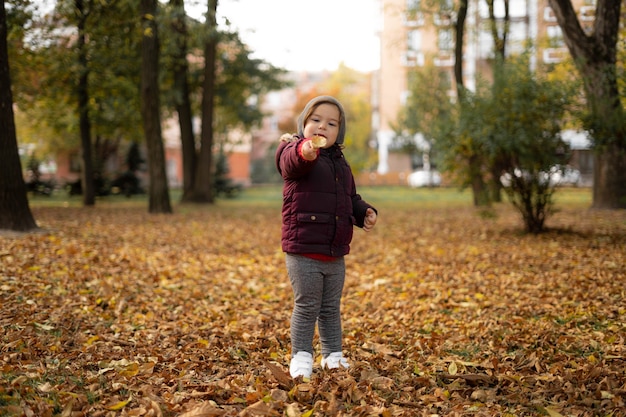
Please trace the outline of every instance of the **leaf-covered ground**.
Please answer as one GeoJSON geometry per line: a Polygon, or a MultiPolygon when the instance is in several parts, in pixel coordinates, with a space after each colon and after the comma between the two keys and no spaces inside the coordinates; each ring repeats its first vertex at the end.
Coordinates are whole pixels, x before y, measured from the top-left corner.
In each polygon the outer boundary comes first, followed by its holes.
{"type": "Polygon", "coordinates": [[[356,230],[352,254],[347,257],[348,271],[343,303],[345,351],[353,366],[347,371],[321,371],[318,360],[311,381],[292,380],[288,375],[291,293],[279,244],[280,213],[278,205],[219,205],[205,209],[178,207],[174,215],[148,215],[144,205],[99,206],[95,208],[36,207],[33,212],[44,232],[22,236],[0,236],[0,416],[517,416],[626,416],[626,213],[564,208],[548,221],[554,231],[537,236],[521,234],[519,217],[507,207],[498,207],[498,217],[480,216],[472,207],[403,205],[382,207],[377,228],[370,233],[356,230]]]}

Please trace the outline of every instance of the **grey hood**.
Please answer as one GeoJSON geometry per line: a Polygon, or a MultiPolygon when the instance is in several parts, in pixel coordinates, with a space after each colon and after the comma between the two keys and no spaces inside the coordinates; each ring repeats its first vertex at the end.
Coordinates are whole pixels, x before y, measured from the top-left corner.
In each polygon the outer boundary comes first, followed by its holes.
{"type": "Polygon", "coordinates": [[[309,101],[297,119],[297,124],[298,134],[300,137],[304,137],[304,123],[318,105],[324,103],[328,103],[336,105],[338,107],[340,114],[340,124],[336,144],[343,144],[345,138],[346,126],[346,119],[343,107],[338,100],[331,96],[323,95],[324,96],[319,96],[309,101]]]}

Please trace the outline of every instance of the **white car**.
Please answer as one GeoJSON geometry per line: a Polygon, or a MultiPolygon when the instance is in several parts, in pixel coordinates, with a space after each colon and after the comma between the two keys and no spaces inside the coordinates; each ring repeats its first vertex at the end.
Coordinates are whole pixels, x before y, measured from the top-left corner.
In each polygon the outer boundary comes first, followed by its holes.
{"type": "Polygon", "coordinates": [[[407,182],[409,186],[414,188],[427,187],[435,187],[441,185],[441,176],[439,172],[431,170],[427,171],[423,170],[417,170],[408,175],[407,182]]]}
{"type": "Polygon", "coordinates": [[[556,165],[550,168],[549,176],[550,184],[554,186],[579,186],[581,182],[581,175],[580,171],[576,169],[569,166],[560,166],[556,165]]]}
{"type": "MultiPolygon", "coordinates": [[[[581,182],[581,175],[580,171],[569,166],[563,166],[555,165],[550,168],[548,172],[541,172],[539,178],[541,184],[545,184],[548,180],[551,187],[560,186],[579,186],[581,182]]],[[[501,184],[505,187],[510,187],[512,178],[510,173],[505,173],[500,178],[501,184]]],[[[514,172],[515,177],[520,178],[529,175],[524,172],[516,168],[514,172]]]]}

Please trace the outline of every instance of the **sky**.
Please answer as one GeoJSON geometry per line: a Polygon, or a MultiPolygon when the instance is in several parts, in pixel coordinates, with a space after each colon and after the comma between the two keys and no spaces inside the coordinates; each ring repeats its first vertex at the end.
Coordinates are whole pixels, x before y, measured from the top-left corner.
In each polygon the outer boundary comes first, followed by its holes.
{"type": "MultiPolygon", "coordinates": [[[[347,66],[358,71],[368,72],[379,68],[380,56],[380,45],[378,34],[381,24],[379,0],[218,0],[218,25],[226,17],[233,27],[237,29],[243,41],[254,51],[253,56],[267,61],[276,66],[294,71],[308,70],[306,71],[336,70],[342,62],[347,66]]],[[[206,1],[200,1],[201,15],[206,11],[206,1]]],[[[187,12],[194,15],[193,8],[189,8],[186,3],[187,12]]]]}

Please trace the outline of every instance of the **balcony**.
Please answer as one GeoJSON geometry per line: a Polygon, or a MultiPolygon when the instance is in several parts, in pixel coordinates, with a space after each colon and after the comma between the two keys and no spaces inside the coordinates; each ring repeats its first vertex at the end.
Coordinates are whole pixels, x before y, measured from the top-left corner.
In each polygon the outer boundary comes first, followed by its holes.
{"type": "Polygon", "coordinates": [[[425,62],[424,54],[421,52],[410,50],[405,52],[402,56],[402,66],[408,67],[423,66],[425,62]]]}
{"type": "Polygon", "coordinates": [[[436,57],[434,59],[434,65],[440,67],[449,67],[454,65],[455,59],[453,51],[440,51],[436,57]]]}
{"type": "Polygon", "coordinates": [[[569,56],[569,52],[567,48],[563,47],[558,48],[548,48],[544,49],[543,54],[543,59],[544,63],[548,63],[548,64],[561,62],[569,56]]]}

